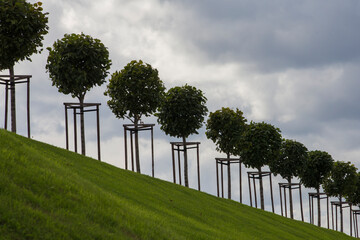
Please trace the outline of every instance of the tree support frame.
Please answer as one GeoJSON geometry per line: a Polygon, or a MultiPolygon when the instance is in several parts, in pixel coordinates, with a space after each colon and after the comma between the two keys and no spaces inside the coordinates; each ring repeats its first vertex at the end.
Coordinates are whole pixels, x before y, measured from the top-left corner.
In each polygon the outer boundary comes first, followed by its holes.
{"type": "Polygon", "coordinates": [[[321,199],[319,200],[326,199],[327,201],[327,223],[328,229],[330,229],[329,216],[329,197],[325,194],[327,193],[319,193],[319,194],[315,192],[316,193],[308,193],[309,197],[309,222],[312,224],[314,224],[314,205],[313,200],[319,198],[321,199]]]}
{"type": "Polygon", "coordinates": [[[224,194],[223,173],[223,165],[228,166],[228,167],[232,164],[239,164],[239,183],[240,203],[242,203],[242,178],[241,159],[239,158],[215,158],[216,162],[216,170],[217,190],[217,196],[220,197],[219,177],[219,167],[218,167],[220,164],[221,178],[221,197],[224,198],[224,194]]]}
{"type": "Polygon", "coordinates": [[[342,209],[349,208],[350,214],[349,213],[350,223],[350,236],[352,236],[352,217],[353,219],[352,212],[352,205],[350,202],[346,202],[346,201],[340,203],[340,201],[331,201],[331,208],[332,226],[332,230],[334,230],[338,231],[338,208],[340,208],[341,206],[342,209]],[[334,218],[333,209],[335,206],[335,225],[334,222],[334,218]]]}
{"type": "MultiPolygon", "coordinates": [[[[26,83],[27,85],[27,134],[29,139],[30,137],[30,79],[33,75],[14,75],[14,90],[16,85],[17,84],[26,83]]],[[[5,113],[4,120],[4,129],[8,130],[8,111],[9,97],[9,93],[12,89],[13,87],[11,86],[10,79],[10,75],[0,75],[0,83],[1,85],[5,85],[5,105],[4,103],[5,108],[4,113],[5,113]]]]}
{"type": "Polygon", "coordinates": [[[72,103],[66,102],[62,104],[64,104],[65,112],[65,122],[66,144],[66,149],[69,150],[69,138],[68,117],[68,110],[73,110],[74,132],[74,150],[77,154],[77,117],[75,116],[83,114],[86,112],[96,112],[97,128],[97,142],[98,156],[98,160],[101,161],[100,139],[100,133],[99,112],[99,107],[102,103],[83,103],[82,106],[81,105],[80,103],[72,103]],[[83,107],[83,111],[81,111],[81,107],[82,107],[83,107]]]}
{"type": "Polygon", "coordinates": [[[258,179],[260,182],[260,175],[261,177],[261,178],[268,177],[269,177],[270,189],[271,198],[272,208],[272,212],[275,213],[274,207],[273,192],[272,185],[272,181],[271,172],[263,172],[253,171],[255,172],[250,171],[252,172],[247,172],[248,176],[249,189],[250,205],[252,208],[253,204],[252,198],[251,183],[251,179],[252,179],[254,191],[254,201],[256,209],[257,207],[257,199],[256,188],[256,184],[255,180],[258,179]]]}
{"type": "Polygon", "coordinates": [[[180,152],[182,152],[186,149],[196,149],[197,151],[197,166],[198,184],[198,188],[199,192],[201,190],[200,183],[200,174],[199,155],[199,148],[200,142],[186,142],[186,146],[184,148],[184,143],[182,142],[170,142],[171,146],[172,153],[172,157],[173,177],[173,183],[177,184],[176,177],[176,171],[175,156],[175,152],[177,152],[178,164],[178,169],[179,183],[181,186],[181,171],[180,152]]]}
{"type": "MultiPolygon", "coordinates": [[[[301,220],[304,222],[303,206],[302,201],[301,184],[299,183],[277,183],[279,184],[280,202],[281,211],[281,215],[284,216],[283,212],[285,212],[285,217],[287,217],[287,204],[286,193],[286,189],[289,189],[289,191],[299,189],[300,208],[301,212],[301,220]],[[282,189],[283,191],[284,196],[282,196],[282,189]],[[284,208],[283,205],[283,199],[284,201],[284,208]]],[[[290,197],[289,200],[290,202],[290,197]]]]}
{"type": "Polygon", "coordinates": [[[154,147],[153,138],[154,140],[153,133],[153,129],[155,125],[156,124],[146,124],[140,123],[142,124],[137,124],[137,128],[135,124],[123,124],[124,130],[124,137],[125,157],[125,169],[127,170],[129,169],[128,164],[128,143],[127,136],[128,136],[127,132],[129,132],[130,137],[130,141],[131,167],[132,165],[131,170],[135,172],[134,163],[134,140],[133,136],[136,132],[145,131],[151,131],[151,144],[152,164],[152,177],[154,177],[154,147]]]}
{"type": "Polygon", "coordinates": [[[354,234],[356,238],[359,238],[359,234],[358,221],[358,217],[360,214],[360,209],[354,210],[353,208],[351,211],[354,227],[353,225],[354,229],[354,234]]]}

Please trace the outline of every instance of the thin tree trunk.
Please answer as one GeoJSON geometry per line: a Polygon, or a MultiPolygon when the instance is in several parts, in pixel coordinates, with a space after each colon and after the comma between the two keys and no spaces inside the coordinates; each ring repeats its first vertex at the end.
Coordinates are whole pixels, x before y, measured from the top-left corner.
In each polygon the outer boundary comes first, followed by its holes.
{"type": "Polygon", "coordinates": [[[139,150],[139,146],[138,131],[138,124],[140,120],[138,116],[135,116],[135,123],[134,121],[135,127],[135,155],[136,165],[136,169],[137,173],[141,173],[140,166],[139,150]]]}
{"type": "Polygon", "coordinates": [[[258,170],[259,174],[260,190],[260,195],[261,209],[263,210],[265,209],[264,204],[264,199],[263,186],[263,182],[261,170],[261,166],[258,170]]]}
{"type": "Polygon", "coordinates": [[[185,187],[189,187],[188,176],[188,165],[187,152],[186,139],[187,138],[183,137],[184,154],[184,175],[185,187]]]}
{"type": "Polygon", "coordinates": [[[15,133],[16,133],[16,104],[15,87],[14,70],[14,66],[13,66],[9,68],[10,78],[10,85],[11,91],[10,89],[11,101],[11,131],[15,133]]]}
{"type": "Polygon", "coordinates": [[[343,215],[342,202],[342,198],[341,194],[339,198],[340,206],[340,231],[343,232],[343,215]]]}
{"type": "Polygon", "coordinates": [[[293,210],[293,204],[292,191],[291,182],[291,178],[288,179],[289,187],[289,195],[290,211],[290,215],[291,219],[294,219],[293,210]]]}
{"type": "Polygon", "coordinates": [[[318,209],[318,226],[321,227],[321,214],[320,199],[320,187],[318,187],[317,190],[317,203],[318,207],[317,205],[318,209]]]}
{"type": "Polygon", "coordinates": [[[81,138],[81,151],[82,155],[86,155],[85,138],[85,134],[84,117],[84,109],[83,105],[84,101],[84,96],[80,96],[82,97],[79,97],[80,105],[80,120],[81,138]]]}
{"type": "MultiPolygon", "coordinates": [[[[230,162],[228,162],[228,199],[231,199],[231,175],[230,162]]],[[[228,160],[230,158],[230,154],[228,153],[227,152],[227,156],[228,160]]]]}

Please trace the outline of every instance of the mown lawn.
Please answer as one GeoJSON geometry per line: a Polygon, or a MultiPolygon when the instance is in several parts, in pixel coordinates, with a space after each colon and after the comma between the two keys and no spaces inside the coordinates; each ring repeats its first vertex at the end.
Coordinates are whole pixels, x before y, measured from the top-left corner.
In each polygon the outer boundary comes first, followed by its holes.
{"type": "Polygon", "coordinates": [[[113,239],[262,239],[353,239],[344,234],[285,218],[274,214],[249,207],[230,200],[222,199],[213,196],[157,179],[116,168],[110,165],[58,148],[15,135],[0,129],[0,239],[52,239],[102,239],[106,240],[113,239]]]}

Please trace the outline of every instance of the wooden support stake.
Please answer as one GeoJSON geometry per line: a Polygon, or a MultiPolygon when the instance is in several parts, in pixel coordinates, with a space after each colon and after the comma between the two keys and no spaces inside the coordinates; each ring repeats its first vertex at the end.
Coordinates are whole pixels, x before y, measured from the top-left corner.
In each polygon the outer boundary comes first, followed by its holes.
{"type": "Polygon", "coordinates": [[[200,187],[200,170],[199,155],[199,145],[197,142],[197,166],[198,180],[198,188],[199,192],[201,190],[200,187]]]}
{"type": "Polygon", "coordinates": [[[66,142],[66,149],[69,150],[69,143],[68,128],[68,116],[67,109],[68,109],[66,105],[65,108],[65,126],[66,142]]]}
{"type": "Polygon", "coordinates": [[[5,83],[5,128],[7,131],[8,127],[7,129],[8,113],[8,96],[9,86],[7,80],[5,83]]]}
{"type": "Polygon", "coordinates": [[[98,160],[101,161],[100,143],[100,130],[99,115],[99,105],[96,106],[97,122],[97,139],[98,155],[98,160]]]}
{"type": "Polygon", "coordinates": [[[73,111],[74,123],[74,141],[75,151],[77,154],[77,121],[76,114],[76,110],[74,107],[73,111]]]}
{"type": "Polygon", "coordinates": [[[154,147],[153,138],[154,140],[153,135],[153,126],[151,126],[151,144],[152,160],[152,177],[154,177],[154,147]]]}
{"type": "Polygon", "coordinates": [[[175,163],[174,150],[174,146],[173,144],[171,145],[172,149],[172,159],[173,173],[173,183],[176,183],[176,178],[175,167],[175,163]]]}
{"type": "Polygon", "coordinates": [[[216,160],[216,172],[217,186],[217,197],[220,197],[219,192],[219,181],[218,166],[218,160],[216,160]]]}
{"type": "Polygon", "coordinates": [[[125,149],[125,169],[128,170],[128,162],[127,158],[128,160],[127,147],[127,132],[125,128],[124,131],[124,143],[125,147],[124,145],[125,149]]]}
{"type": "Polygon", "coordinates": [[[28,76],[27,81],[27,125],[28,129],[27,130],[28,134],[28,138],[32,137],[30,135],[30,79],[28,76]]]}

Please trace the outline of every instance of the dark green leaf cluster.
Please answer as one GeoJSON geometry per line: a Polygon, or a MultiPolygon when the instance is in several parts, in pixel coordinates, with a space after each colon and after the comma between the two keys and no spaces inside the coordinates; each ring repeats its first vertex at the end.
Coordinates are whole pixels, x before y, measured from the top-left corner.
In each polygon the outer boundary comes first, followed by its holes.
{"type": "Polygon", "coordinates": [[[280,154],[280,158],[275,158],[270,162],[269,166],[271,171],[275,176],[279,174],[285,179],[290,181],[292,177],[298,177],[308,157],[307,152],[307,148],[301,143],[294,140],[283,139],[281,145],[280,154]]]}
{"type": "Polygon", "coordinates": [[[64,38],[58,40],[53,44],[53,48],[48,48],[49,52],[46,68],[52,81],[52,84],[56,86],[59,92],[72,95],[72,97],[83,98],[88,90],[97,85],[99,86],[104,83],[111,65],[111,60],[109,60],[109,53],[107,49],[99,39],[92,38],[91,36],[82,33],[80,34],[65,34],[64,38]]]}
{"type": "Polygon", "coordinates": [[[308,158],[306,162],[303,166],[303,170],[300,174],[300,178],[301,182],[305,187],[318,189],[323,182],[329,175],[333,167],[334,161],[330,154],[327,153],[327,152],[315,150],[317,151],[310,151],[308,154],[308,158]]]}
{"type": "Polygon", "coordinates": [[[355,187],[354,191],[349,194],[346,196],[346,200],[352,203],[352,204],[360,206],[360,172],[356,173],[356,180],[355,187]]]}
{"type": "Polygon", "coordinates": [[[229,108],[223,108],[221,109],[210,113],[209,118],[206,125],[206,134],[207,138],[211,139],[216,145],[216,149],[227,154],[238,155],[239,151],[239,147],[242,136],[246,128],[246,120],[243,116],[243,112],[237,109],[235,111],[229,108]]]}
{"type": "Polygon", "coordinates": [[[108,85],[105,94],[111,98],[107,103],[114,114],[119,118],[128,118],[135,123],[140,120],[142,115],[148,116],[156,111],[164,97],[164,92],[165,88],[163,83],[159,78],[157,69],[153,69],[151,65],[135,60],[129,63],[119,72],[117,71],[113,73],[108,85]]]}
{"type": "Polygon", "coordinates": [[[335,162],[333,167],[328,178],[324,180],[323,185],[325,192],[328,196],[339,197],[346,197],[351,196],[356,189],[356,184],[358,179],[357,172],[357,168],[350,162],[345,162],[339,161],[335,162]]]}
{"type": "Polygon", "coordinates": [[[182,137],[186,138],[191,134],[197,133],[197,129],[201,128],[204,118],[208,111],[207,107],[205,105],[207,98],[203,95],[202,91],[191,86],[186,85],[181,87],[176,87],[169,89],[167,93],[165,94],[165,98],[159,109],[159,111],[156,115],[158,118],[158,123],[161,124],[161,129],[168,135],[175,137],[182,137]]]}
{"type": "Polygon", "coordinates": [[[279,157],[281,144],[282,139],[281,138],[280,129],[274,127],[273,125],[262,122],[260,123],[251,122],[248,126],[247,131],[245,131],[241,145],[241,151],[240,155],[242,160],[246,167],[251,167],[260,170],[262,166],[267,165],[279,157]]]}
{"type": "Polygon", "coordinates": [[[41,2],[33,4],[29,3],[24,0],[1,0],[0,5],[0,70],[12,68],[18,61],[26,60],[24,59],[31,60],[30,56],[35,53],[38,53],[42,51],[41,47],[43,46],[42,41],[44,38],[43,36],[48,33],[48,16],[47,18],[48,13],[43,13],[42,4],[41,2]]]}

